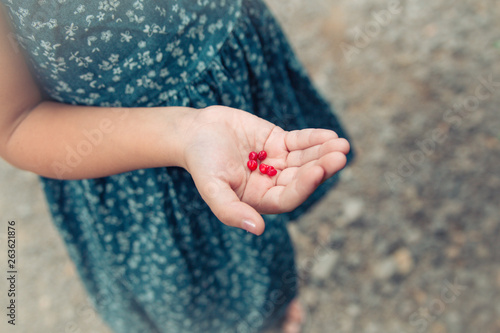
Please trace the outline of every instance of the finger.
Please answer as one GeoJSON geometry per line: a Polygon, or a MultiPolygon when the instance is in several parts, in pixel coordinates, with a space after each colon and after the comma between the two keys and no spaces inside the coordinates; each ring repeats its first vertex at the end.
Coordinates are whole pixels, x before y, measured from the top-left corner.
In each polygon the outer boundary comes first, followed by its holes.
{"type": "Polygon", "coordinates": [[[305,201],[314,191],[320,184],[324,177],[324,168],[314,165],[309,167],[299,169],[296,178],[288,185],[284,189],[280,198],[280,205],[288,211],[293,210],[305,201]]]}
{"type": "Polygon", "coordinates": [[[303,150],[299,150],[293,151],[288,154],[287,161],[287,167],[298,167],[310,162],[318,159],[327,154],[331,152],[341,152],[345,154],[349,153],[350,147],[348,141],[342,138],[330,140],[320,145],[317,145],[303,150]]]}
{"type": "Polygon", "coordinates": [[[319,159],[316,163],[316,165],[321,167],[324,171],[324,176],[322,181],[323,181],[331,177],[345,167],[346,163],[347,163],[347,159],[345,154],[340,152],[332,152],[327,154],[319,159]]]}
{"type": "Polygon", "coordinates": [[[349,153],[350,149],[350,145],[348,141],[346,139],[342,138],[339,138],[335,140],[329,140],[334,142],[330,143],[334,146],[334,149],[326,149],[325,152],[332,152],[337,151],[342,153],[346,155],[349,153]]]}
{"type": "Polygon", "coordinates": [[[288,151],[301,150],[317,145],[319,145],[329,140],[338,138],[338,135],[334,131],[323,129],[305,129],[301,130],[297,130],[286,133],[285,138],[285,143],[288,151]]]}
{"type": "Polygon", "coordinates": [[[219,181],[209,181],[203,190],[200,192],[202,197],[211,209],[215,216],[223,223],[229,226],[240,228],[257,235],[261,235],[265,228],[264,220],[260,214],[253,208],[240,200],[236,194],[227,183],[219,181]]]}
{"type": "Polygon", "coordinates": [[[323,181],[331,177],[336,173],[342,169],[346,165],[347,161],[346,157],[343,152],[334,151],[327,154],[321,157],[317,160],[309,162],[301,167],[289,167],[279,171],[278,177],[276,183],[277,186],[286,186],[291,183],[297,178],[299,173],[302,169],[306,170],[312,166],[317,166],[321,167],[324,171],[323,181]]]}
{"type": "Polygon", "coordinates": [[[278,185],[269,189],[262,200],[265,204],[265,207],[260,207],[261,213],[268,214],[273,214],[291,211],[300,205],[314,191],[324,178],[324,169],[321,167],[310,163],[310,165],[299,168],[288,169],[283,172],[280,177],[290,178],[286,184],[279,181],[284,185],[278,185]]]}

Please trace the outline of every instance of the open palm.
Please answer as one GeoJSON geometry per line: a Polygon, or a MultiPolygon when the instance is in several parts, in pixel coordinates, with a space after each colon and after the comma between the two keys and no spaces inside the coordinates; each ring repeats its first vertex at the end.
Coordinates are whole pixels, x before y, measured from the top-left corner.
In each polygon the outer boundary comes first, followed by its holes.
{"type": "Polygon", "coordinates": [[[349,145],[345,139],[340,139],[334,131],[320,129],[308,129],[288,132],[269,122],[244,111],[220,106],[213,106],[202,111],[196,120],[190,132],[184,155],[186,168],[190,172],[201,195],[216,216],[224,223],[231,226],[243,228],[256,234],[261,234],[265,227],[261,214],[276,214],[293,210],[306,200],[323,181],[332,176],[345,166],[349,145]],[[274,166],[278,173],[274,178],[263,174],[257,170],[252,172],[246,166],[249,152],[265,150],[269,156],[263,163],[274,166]]]}

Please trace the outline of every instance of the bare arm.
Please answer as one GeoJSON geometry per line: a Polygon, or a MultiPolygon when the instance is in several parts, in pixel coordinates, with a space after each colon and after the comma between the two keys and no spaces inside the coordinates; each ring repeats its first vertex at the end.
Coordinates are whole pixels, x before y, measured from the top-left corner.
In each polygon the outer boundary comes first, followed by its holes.
{"type": "Polygon", "coordinates": [[[199,111],[193,109],[176,107],[168,108],[107,108],[75,106],[43,101],[40,93],[16,45],[3,12],[1,16],[0,29],[0,116],[0,156],[16,167],[52,178],[69,179],[94,178],[142,168],[165,166],[183,166],[181,146],[183,136],[187,134],[192,119],[199,111]]]}
{"type": "Polygon", "coordinates": [[[21,118],[10,124],[6,133],[11,132],[10,137],[3,138],[2,155],[7,161],[18,167],[47,177],[63,179],[77,179],[101,177],[137,169],[167,166],[183,166],[182,157],[182,137],[187,134],[190,120],[198,111],[186,108],[108,108],[73,106],[50,102],[41,102],[31,109],[19,113],[21,118]]]}

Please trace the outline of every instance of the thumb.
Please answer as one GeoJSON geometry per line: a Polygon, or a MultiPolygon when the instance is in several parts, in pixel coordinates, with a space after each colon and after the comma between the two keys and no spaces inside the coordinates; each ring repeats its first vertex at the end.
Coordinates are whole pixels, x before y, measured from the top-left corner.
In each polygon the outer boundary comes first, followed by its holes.
{"type": "Polygon", "coordinates": [[[265,224],[261,215],[251,206],[241,201],[237,195],[227,183],[213,180],[206,183],[206,184],[200,193],[202,197],[211,209],[215,216],[223,223],[229,226],[243,229],[256,235],[260,235],[264,232],[265,224]]]}

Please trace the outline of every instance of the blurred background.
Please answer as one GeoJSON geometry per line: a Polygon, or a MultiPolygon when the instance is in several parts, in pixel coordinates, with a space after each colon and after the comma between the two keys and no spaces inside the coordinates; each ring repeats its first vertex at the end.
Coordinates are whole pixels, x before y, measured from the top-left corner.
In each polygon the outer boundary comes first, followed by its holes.
{"type": "MultiPolygon", "coordinates": [[[[340,185],[308,214],[289,227],[296,246],[302,291],[300,296],[309,314],[305,333],[355,332],[378,333],[432,332],[437,333],[500,332],[500,111],[500,2],[493,0],[436,0],[427,2],[414,0],[267,0],[318,88],[332,104],[348,129],[357,154],[357,162],[343,172],[340,185]]],[[[4,250],[8,220],[16,220],[18,237],[18,315],[15,329],[7,325],[4,313],[0,322],[0,332],[109,332],[92,309],[50,218],[35,175],[15,169],[0,160],[0,243],[4,250]]],[[[5,299],[6,279],[0,280],[0,300],[5,299]]],[[[0,270],[6,271],[6,258],[2,255],[0,270]]]]}

